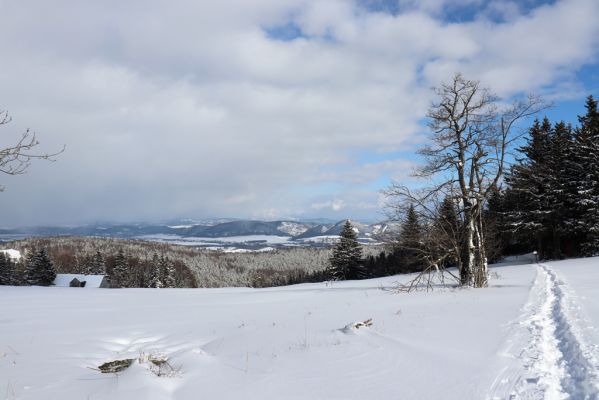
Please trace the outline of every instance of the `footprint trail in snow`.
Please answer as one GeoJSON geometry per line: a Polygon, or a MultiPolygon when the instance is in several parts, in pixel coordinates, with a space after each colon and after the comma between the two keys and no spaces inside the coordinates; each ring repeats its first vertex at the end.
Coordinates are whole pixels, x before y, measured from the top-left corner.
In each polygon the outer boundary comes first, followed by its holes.
{"type": "Polygon", "coordinates": [[[488,398],[517,400],[532,399],[556,400],[560,399],[585,400],[599,400],[599,364],[597,360],[597,346],[586,340],[583,334],[583,326],[585,322],[577,311],[581,308],[576,303],[568,287],[549,266],[540,263],[537,267],[537,276],[522,318],[518,324],[520,328],[516,330],[504,355],[514,359],[513,366],[504,369],[494,382],[488,398]]]}

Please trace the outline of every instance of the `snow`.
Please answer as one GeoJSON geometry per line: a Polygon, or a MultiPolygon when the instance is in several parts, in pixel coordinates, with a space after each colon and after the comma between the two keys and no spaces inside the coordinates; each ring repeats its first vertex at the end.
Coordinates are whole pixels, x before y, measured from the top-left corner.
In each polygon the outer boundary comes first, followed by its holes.
{"type": "Polygon", "coordinates": [[[297,242],[318,243],[336,243],[339,241],[340,237],[339,235],[319,235],[321,236],[316,236],[305,238],[300,239],[296,239],[297,242]]]}
{"type": "Polygon", "coordinates": [[[291,236],[296,236],[301,234],[307,231],[308,230],[308,226],[303,224],[292,222],[283,221],[278,227],[278,231],[284,232],[290,235],[291,236]]]}
{"type": "Polygon", "coordinates": [[[242,236],[220,237],[187,237],[171,234],[156,234],[152,235],[142,235],[135,238],[142,240],[165,242],[173,244],[192,246],[196,246],[200,245],[204,246],[208,245],[231,244],[239,243],[262,242],[270,244],[284,244],[290,241],[291,238],[286,236],[264,235],[250,235],[242,236]]]}
{"type": "Polygon", "coordinates": [[[274,251],[276,249],[274,248],[269,246],[257,249],[244,249],[233,247],[229,247],[209,246],[211,247],[206,247],[203,249],[208,250],[217,251],[221,251],[225,253],[257,253],[274,251]]]}
{"type": "Polygon", "coordinates": [[[496,380],[491,391],[492,399],[595,399],[599,398],[599,339],[596,328],[599,318],[596,306],[599,295],[595,288],[599,282],[599,257],[590,259],[572,260],[540,264],[536,265],[537,273],[528,301],[520,318],[513,326],[513,331],[503,351],[504,356],[511,360],[496,380]],[[595,287],[594,294],[590,289],[591,285],[595,287]]]}
{"type": "Polygon", "coordinates": [[[11,259],[16,261],[20,260],[21,256],[21,255],[20,251],[13,249],[8,249],[4,250],[0,250],[0,252],[2,252],[3,253],[11,259]]]}
{"type": "Polygon", "coordinates": [[[70,283],[75,277],[80,281],[86,281],[84,288],[99,288],[105,276],[103,275],[95,275],[73,274],[57,274],[56,278],[53,283],[54,286],[59,287],[70,287],[70,283]]]}
{"type": "Polygon", "coordinates": [[[599,326],[598,258],[543,264],[509,265],[530,260],[524,257],[491,268],[492,278],[487,289],[460,289],[439,286],[434,292],[395,293],[395,283],[410,278],[401,276],[359,281],[308,284],[266,289],[229,288],[217,289],[123,289],[87,291],[50,287],[0,287],[0,393],[11,399],[198,399],[525,399],[598,398],[597,330],[589,327],[599,326]],[[154,355],[166,356],[177,371],[169,377],[156,377],[145,360],[154,355]],[[94,369],[104,362],[135,357],[134,365],[120,374],[102,374],[94,369]],[[372,327],[358,324],[372,318],[372,327]]]}
{"type": "MultiPolygon", "coordinates": [[[[322,235],[320,236],[316,236],[305,238],[298,239],[294,239],[295,242],[302,243],[315,243],[330,244],[334,244],[338,242],[341,236],[337,235],[322,235]]],[[[378,241],[377,241],[370,237],[359,237],[358,240],[361,244],[368,245],[378,245],[383,243],[378,241]]]]}

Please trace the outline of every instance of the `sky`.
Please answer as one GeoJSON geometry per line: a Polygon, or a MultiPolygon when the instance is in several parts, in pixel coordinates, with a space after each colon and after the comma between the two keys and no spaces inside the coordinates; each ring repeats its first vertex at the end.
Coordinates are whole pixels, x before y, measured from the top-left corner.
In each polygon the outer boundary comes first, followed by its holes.
{"type": "Polygon", "coordinates": [[[30,128],[40,137],[39,152],[50,152],[67,146],[56,162],[33,161],[26,175],[0,177],[0,226],[69,225],[107,221],[120,222],[221,217],[272,219],[332,218],[381,219],[384,200],[380,192],[392,180],[405,181],[419,160],[413,152],[427,140],[425,114],[434,96],[431,89],[459,72],[480,82],[506,100],[532,91],[555,103],[548,116],[575,121],[589,93],[599,97],[599,1],[593,0],[518,1],[480,0],[296,0],[66,1],[0,0],[0,109],[9,110],[13,122],[0,128],[0,149],[15,142],[25,129],[30,128]]]}

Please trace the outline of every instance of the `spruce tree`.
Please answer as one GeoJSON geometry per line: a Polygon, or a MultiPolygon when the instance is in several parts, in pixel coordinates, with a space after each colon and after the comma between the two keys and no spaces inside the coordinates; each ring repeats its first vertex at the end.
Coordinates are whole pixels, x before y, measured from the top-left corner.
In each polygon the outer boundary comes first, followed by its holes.
{"type": "Polygon", "coordinates": [[[10,257],[5,256],[4,252],[0,252],[0,285],[9,285],[11,280],[11,272],[9,268],[10,257]]]}
{"type": "Polygon", "coordinates": [[[599,253],[599,113],[597,101],[590,95],[585,103],[586,111],[585,116],[579,116],[580,125],[575,134],[576,142],[578,151],[576,159],[579,169],[580,175],[578,189],[578,204],[580,208],[580,226],[585,234],[582,240],[582,251],[584,255],[594,255],[599,253]]]}
{"type": "Polygon", "coordinates": [[[415,272],[424,270],[424,232],[415,209],[413,205],[410,205],[407,211],[405,220],[402,225],[398,243],[397,244],[401,265],[401,272],[415,272]]]}
{"type": "Polygon", "coordinates": [[[88,264],[87,273],[89,275],[105,275],[106,273],[105,261],[100,251],[97,251],[91,259],[88,264]]]}
{"type": "Polygon", "coordinates": [[[122,249],[120,249],[116,257],[115,256],[115,261],[113,269],[113,273],[111,285],[112,287],[117,288],[127,287],[127,262],[124,254],[122,249]]]}
{"type": "Polygon", "coordinates": [[[148,287],[153,288],[161,288],[162,286],[160,266],[160,263],[158,255],[155,252],[150,263],[150,274],[149,278],[148,287]]]}
{"type": "Polygon", "coordinates": [[[547,206],[546,197],[548,186],[548,180],[551,173],[548,169],[548,155],[550,151],[550,145],[552,130],[551,124],[546,117],[542,124],[536,119],[529,131],[530,137],[525,145],[517,150],[523,155],[511,169],[506,178],[511,191],[511,195],[516,207],[507,213],[513,233],[535,238],[537,249],[542,258],[544,256],[549,210],[547,206]]]}
{"type": "Polygon", "coordinates": [[[335,280],[360,279],[367,277],[367,273],[362,258],[362,248],[357,239],[357,235],[348,219],[343,227],[339,241],[333,249],[333,253],[329,261],[329,274],[330,278],[335,280]]]}
{"type": "MultiPolygon", "coordinates": [[[[458,265],[459,250],[461,239],[460,233],[461,229],[456,207],[453,200],[448,195],[442,201],[437,210],[432,229],[430,249],[434,261],[443,255],[450,255],[449,257],[441,261],[441,266],[445,267],[456,266],[458,265]]],[[[414,214],[411,219],[418,218],[414,214]]]]}
{"type": "Polygon", "coordinates": [[[161,283],[161,287],[166,288],[171,288],[175,287],[174,277],[175,273],[174,268],[171,263],[169,259],[164,257],[164,255],[161,255],[159,264],[160,266],[161,283]]]}
{"type": "Polygon", "coordinates": [[[26,282],[31,285],[48,286],[52,284],[56,277],[52,261],[50,259],[44,248],[28,259],[26,269],[26,282]]]}
{"type": "MultiPolygon", "coordinates": [[[[552,127],[546,117],[542,124],[536,120],[529,132],[530,137],[526,145],[519,149],[523,156],[512,168],[506,179],[508,186],[504,194],[504,208],[512,242],[529,243],[528,250],[533,249],[538,251],[541,258],[599,254],[599,113],[596,102],[591,95],[586,102],[586,114],[579,117],[580,126],[574,130],[571,126],[563,122],[557,123],[552,127]]],[[[511,250],[517,249],[513,245],[511,250]]]]}
{"type": "Polygon", "coordinates": [[[546,164],[546,194],[543,200],[547,214],[545,230],[548,234],[547,241],[549,250],[548,255],[555,259],[562,258],[564,253],[572,253],[571,239],[576,237],[579,230],[577,221],[578,217],[574,211],[578,201],[572,184],[573,180],[573,171],[569,163],[575,150],[573,146],[573,131],[571,126],[562,121],[555,124],[552,131],[549,151],[546,164]]]}

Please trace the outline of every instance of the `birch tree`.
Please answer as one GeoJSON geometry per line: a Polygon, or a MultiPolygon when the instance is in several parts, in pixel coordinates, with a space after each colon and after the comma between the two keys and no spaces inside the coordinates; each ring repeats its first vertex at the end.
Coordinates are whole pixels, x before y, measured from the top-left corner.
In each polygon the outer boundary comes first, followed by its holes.
{"type": "MultiPolygon", "coordinates": [[[[386,192],[394,206],[401,209],[405,202],[417,204],[421,210],[434,209],[432,201],[446,195],[455,200],[460,215],[461,223],[459,250],[459,281],[463,286],[484,287],[488,285],[487,257],[485,250],[484,207],[492,192],[500,183],[504,173],[510,148],[519,137],[516,126],[519,121],[535,114],[548,106],[540,99],[532,95],[525,98],[516,100],[507,106],[501,106],[498,98],[488,89],[481,86],[480,82],[466,79],[460,74],[456,74],[450,83],[443,83],[434,90],[437,100],[432,103],[427,115],[432,133],[429,143],[419,151],[425,162],[413,175],[435,183],[433,187],[415,191],[394,182],[386,192]]],[[[441,257],[447,259],[449,254],[441,257]]]]}

